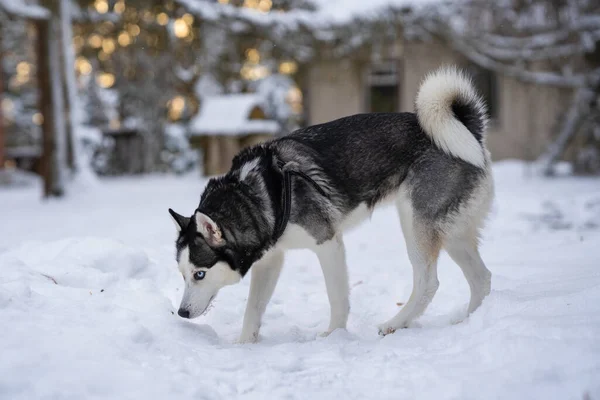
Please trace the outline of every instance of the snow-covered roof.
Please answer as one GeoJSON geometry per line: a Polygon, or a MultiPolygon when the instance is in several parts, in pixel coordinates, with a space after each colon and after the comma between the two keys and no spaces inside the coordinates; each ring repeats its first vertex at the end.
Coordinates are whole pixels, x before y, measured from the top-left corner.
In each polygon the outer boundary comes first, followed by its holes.
{"type": "Polygon", "coordinates": [[[33,4],[32,2],[24,0],[0,0],[0,9],[4,9],[8,13],[15,16],[23,18],[40,19],[47,19],[50,15],[49,11],[45,8],[37,4],[33,4]]]}
{"type": "Polygon", "coordinates": [[[262,105],[262,98],[256,94],[229,94],[203,98],[202,104],[198,113],[190,122],[190,130],[193,135],[232,135],[261,133],[276,134],[279,130],[279,125],[273,120],[250,119],[250,114],[255,107],[262,105]]]}
{"type": "Polygon", "coordinates": [[[310,0],[315,8],[315,12],[302,9],[296,9],[283,13],[276,12],[264,13],[243,7],[238,7],[228,4],[209,3],[203,0],[176,0],[192,12],[206,20],[217,20],[225,16],[230,17],[237,17],[261,25],[269,26],[275,23],[279,23],[290,28],[300,24],[316,27],[315,28],[338,24],[344,24],[356,17],[362,18],[377,17],[389,7],[399,8],[404,7],[416,8],[427,5],[440,2],[443,0],[310,0]]]}

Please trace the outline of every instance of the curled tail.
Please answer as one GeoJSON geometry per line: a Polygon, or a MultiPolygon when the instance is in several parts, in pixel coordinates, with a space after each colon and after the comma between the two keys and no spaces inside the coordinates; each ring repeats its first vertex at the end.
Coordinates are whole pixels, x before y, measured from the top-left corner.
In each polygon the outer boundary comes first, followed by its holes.
{"type": "Polygon", "coordinates": [[[484,138],[487,122],[487,112],[485,103],[476,91],[471,79],[454,67],[444,67],[428,75],[422,83],[416,98],[416,115],[423,130],[441,150],[481,168],[485,167],[486,153],[484,146],[484,138]]]}

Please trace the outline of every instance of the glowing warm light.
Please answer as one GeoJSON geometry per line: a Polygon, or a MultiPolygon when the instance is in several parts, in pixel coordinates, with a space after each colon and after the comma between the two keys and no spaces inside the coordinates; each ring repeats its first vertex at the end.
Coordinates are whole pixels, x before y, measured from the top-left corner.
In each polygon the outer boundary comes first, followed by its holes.
{"type": "Polygon", "coordinates": [[[100,87],[105,88],[109,88],[113,86],[115,82],[115,77],[113,74],[109,73],[101,73],[96,77],[96,81],[100,87]]]}
{"type": "Polygon", "coordinates": [[[254,65],[245,64],[241,69],[240,74],[244,80],[258,80],[263,78],[269,75],[269,70],[266,66],[254,65]]]}
{"type": "Polygon", "coordinates": [[[102,14],[107,13],[109,9],[109,5],[107,0],[97,0],[94,2],[94,6],[97,12],[102,14]]]}
{"type": "Polygon", "coordinates": [[[139,35],[141,30],[139,26],[135,24],[132,24],[127,27],[127,30],[131,36],[135,36],[134,37],[139,35]]]}
{"type": "Polygon", "coordinates": [[[259,11],[264,12],[266,12],[265,13],[270,11],[272,7],[272,1],[270,0],[260,0],[258,4],[258,7],[259,11]]]}
{"type": "Polygon", "coordinates": [[[183,38],[189,35],[190,31],[190,27],[189,26],[182,18],[175,20],[173,27],[175,36],[179,38],[183,38]]]}
{"type": "Polygon", "coordinates": [[[98,54],[98,59],[102,60],[100,61],[105,61],[109,59],[109,54],[108,54],[101,50],[98,54]]]}
{"type": "Polygon", "coordinates": [[[157,23],[161,25],[162,26],[164,26],[168,24],[169,18],[167,14],[163,12],[162,12],[158,14],[156,18],[157,23]]]}
{"type": "Polygon", "coordinates": [[[293,112],[297,114],[301,113],[303,109],[303,103],[302,105],[303,96],[301,90],[297,87],[293,87],[289,89],[286,95],[286,101],[291,107],[293,112]]]}
{"type": "Polygon", "coordinates": [[[115,50],[115,41],[112,39],[104,39],[102,43],[102,49],[106,54],[110,54],[114,52],[115,50]]]}
{"type": "Polygon", "coordinates": [[[34,124],[39,126],[43,124],[44,120],[43,113],[42,115],[39,111],[32,116],[32,121],[34,124]]]}
{"type": "Polygon", "coordinates": [[[116,13],[120,14],[124,12],[126,7],[125,2],[122,0],[120,0],[115,4],[113,8],[116,13]]]}
{"type": "Polygon", "coordinates": [[[188,25],[192,25],[194,21],[194,17],[190,14],[189,13],[185,13],[182,17],[182,18],[188,25]]]}
{"type": "Polygon", "coordinates": [[[31,69],[31,65],[28,62],[22,61],[17,64],[16,69],[17,74],[13,78],[16,85],[20,85],[24,84],[28,82],[30,78],[31,69]]]}
{"type": "Polygon", "coordinates": [[[169,109],[168,114],[169,112],[169,116],[172,120],[176,120],[180,119],[182,114],[185,107],[185,100],[183,96],[177,96],[175,97],[169,101],[168,105],[169,109]]]}
{"type": "Polygon", "coordinates": [[[131,37],[128,32],[122,31],[118,36],[117,40],[120,46],[126,47],[127,46],[130,44],[131,44],[131,37]]]}
{"type": "Polygon", "coordinates": [[[228,4],[229,2],[229,0],[219,0],[217,1],[221,4],[228,4]]]}
{"type": "Polygon", "coordinates": [[[252,48],[247,50],[246,51],[246,57],[248,60],[249,61],[253,63],[258,63],[260,60],[260,54],[257,49],[252,48]]]}
{"type": "Polygon", "coordinates": [[[18,63],[16,68],[17,74],[25,76],[27,76],[30,74],[31,68],[30,64],[24,61],[18,63]]]}
{"type": "Polygon", "coordinates": [[[88,39],[88,43],[91,47],[96,48],[100,48],[102,45],[102,38],[100,35],[96,34],[92,34],[88,39]]]}
{"type": "Polygon", "coordinates": [[[76,69],[80,74],[85,75],[89,75],[92,71],[92,65],[85,57],[81,56],[76,59],[76,69]]]}
{"type": "Polygon", "coordinates": [[[251,8],[254,9],[258,8],[259,2],[259,0],[244,0],[244,2],[243,6],[247,8],[251,8]]]}
{"type": "Polygon", "coordinates": [[[285,61],[287,62],[282,62],[279,66],[279,72],[282,74],[290,75],[296,73],[297,71],[297,64],[293,61],[285,61]]]}

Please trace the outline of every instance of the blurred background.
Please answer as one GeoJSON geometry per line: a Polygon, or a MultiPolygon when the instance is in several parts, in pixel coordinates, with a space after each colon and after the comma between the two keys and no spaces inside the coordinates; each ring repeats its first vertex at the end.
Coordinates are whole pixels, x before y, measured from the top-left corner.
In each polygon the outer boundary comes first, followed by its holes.
{"type": "Polygon", "coordinates": [[[489,106],[490,122],[488,144],[494,160],[513,159],[528,161],[534,172],[552,175],[561,160],[576,174],[600,174],[600,2],[593,0],[473,0],[448,2],[431,0],[169,0],[0,0],[0,185],[43,184],[43,196],[64,196],[73,180],[93,180],[96,176],[156,173],[179,174],[196,171],[205,176],[224,173],[240,148],[310,125],[361,112],[411,111],[419,83],[427,73],[443,64],[455,64],[470,72],[489,106]]]}

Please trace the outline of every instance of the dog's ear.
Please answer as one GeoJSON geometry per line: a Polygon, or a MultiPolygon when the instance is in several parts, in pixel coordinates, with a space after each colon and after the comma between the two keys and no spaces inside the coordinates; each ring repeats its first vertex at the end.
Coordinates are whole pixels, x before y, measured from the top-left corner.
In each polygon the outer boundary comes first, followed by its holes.
{"type": "Polygon", "coordinates": [[[215,222],[208,216],[200,212],[196,212],[195,217],[198,231],[202,235],[209,245],[215,247],[224,245],[225,242],[222,236],[222,232],[215,222]]]}
{"type": "Polygon", "coordinates": [[[189,224],[190,218],[185,217],[175,212],[171,209],[169,209],[169,213],[171,216],[175,224],[178,231],[180,231],[185,228],[189,224]]]}

